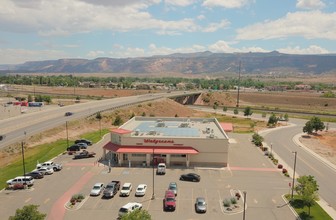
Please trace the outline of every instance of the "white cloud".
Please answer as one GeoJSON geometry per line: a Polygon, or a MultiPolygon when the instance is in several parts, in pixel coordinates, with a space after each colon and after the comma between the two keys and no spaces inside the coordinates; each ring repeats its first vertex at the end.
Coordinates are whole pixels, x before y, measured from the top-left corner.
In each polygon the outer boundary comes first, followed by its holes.
{"type": "Polygon", "coordinates": [[[235,48],[230,46],[230,43],[223,41],[220,40],[220,41],[215,42],[215,43],[208,46],[208,50],[215,53],[229,53],[246,52],[270,52],[260,47],[244,47],[240,49],[239,48],[235,48]]]}
{"type": "Polygon", "coordinates": [[[229,26],[230,24],[230,22],[226,20],[222,20],[221,22],[217,23],[211,23],[208,25],[209,26],[205,28],[201,31],[206,32],[214,32],[218,30],[219,29],[225,28],[229,26]]]}
{"type": "Polygon", "coordinates": [[[329,14],[318,11],[310,11],[306,12],[301,12],[289,13],[284,17],[277,20],[271,21],[267,21],[251,25],[237,30],[237,40],[249,40],[266,39],[285,38],[293,36],[303,37],[307,39],[323,39],[336,40],[336,13],[331,13],[329,14]]]}
{"type": "Polygon", "coordinates": [[[325,4],[320,0],[297,0],[297,2],[296,7],[302,9],[310,9],[314,10],[324,8],[325,6],[325,4]]]}
{"type": "Polygon", "coordinates": [[[165,3],[169,5],[178,6],[183,7],[191,5],[196,1],[194,0],[165,0],[165,3]]]}
{"type": "Polygon", "coordinates": [[[251,0],[206,0],[203,2],[203,6],[210,7],[210,8],[220,6],[220,7],[229,8],[240,8],[252,2],[251,0]]]}
{"type": "Polygon", "coordinates": [[[103,0],[99,1],[87,0],[71,0],[73,1],[63,0],[52,1],[46,0],[29,0],[25,1],[21,0],[12,1],[8,0],[2,0],[0,7],[0,31],[15,32],[37,32],[41,35],[46,36],[60,35],[63,36],[76,33],[85,33],[100,30],[110,30],[116,32],[120,32],[142,30],[156,30],[166,32],[170,31],[174,32],[195,31],[197,27],[193,20],[189,19],[173,20],[162,20],[154,18],[147,10],[150,6],[159,3],[159,0],[138,1],[134,0],[122,1],[123,0],[111,1],[103,0]],[[28,7],[30,3],[35,3],[28,7]]]}
{"type": "Polygon", "coordinates": [[[96,51],[89,51],[89,54],[88,52],[87,57],[92,58],[96,58],[104,55],[106,53],[103,51],[98,50],[96,51]]]}
{"type": "Polygon", "coordinates": [[[56,50],[36,50],[16,49],[0,49],[0,57],[1,63],[6,64],[17,64],[26,62],[28,58],[28,61],[32,61],[47,60],[58,59],[67,57],[67,55],[65,52],[56,50]]]}
{"type": "Polygon", "coordinates": [[[200,20],[204,20],[205,18],[205,16],[204,15],[201,15],[197,16],[197,19],[200,20]]]}
{"type": "Polygon", "coordinates": [[[295,54],[326,54],[331,52],[326,49],[316,45],[312,45],[307,48],[301,48],[298,46],[294,47],[290,47],[277,49],[277,51],[282,52],[280,53],[295,54]]]}

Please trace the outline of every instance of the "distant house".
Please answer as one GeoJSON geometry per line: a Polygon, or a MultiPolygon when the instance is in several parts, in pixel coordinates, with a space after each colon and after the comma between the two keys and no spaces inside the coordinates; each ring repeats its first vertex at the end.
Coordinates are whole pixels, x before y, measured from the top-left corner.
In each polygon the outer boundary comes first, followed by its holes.
{"type": "Polygon", "coordinates": [[[295,85],[294,88],[296,90],[310,90],[313,88],[309,85],[305,84],[298,84],[300,85],[295,85]]]}

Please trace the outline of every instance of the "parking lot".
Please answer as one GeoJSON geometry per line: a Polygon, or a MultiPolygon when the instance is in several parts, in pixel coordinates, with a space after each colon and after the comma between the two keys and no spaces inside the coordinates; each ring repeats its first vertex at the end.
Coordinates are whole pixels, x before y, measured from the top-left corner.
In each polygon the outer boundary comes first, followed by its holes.
{"type": "MultiPolygon", "coordinates": [[[[62,155],[54,161],[63,163],[63,170],[35,181],[33,188],[29,190],[19,190],[15,191],[3,190],[0,194],[0,211],[7,217],[15,213],[16,209],[28,204],[38,204],[41,212],[48,214],[48,219],[117,219],[119,208],[129,202],[141,202],[144,209],[148,210],[153,219],[242,219],[243,209],[239,208],[237,212],[226,212],[222,203],[224,199],[231,199],[232,193],[237,191],[241,192],[246,191],[246,219],[297,219],[285,203],[281,196],[289,192],[288,184],[291,180],[283,176],[258,149],[252,147],[246,138],[238,139],[238,134],[235,142],[230,149],[230,167],[222,169],[201,168],[185,169],[181,167],[168,168],[166,175],[154,175],[154,191],[155,199],[151,200],[153,189],[153,169],[140,167],[112,167],[111,172],[108,172],[108,166],[98,163],[96,158],[73,160],[71,155],[62,155]],[[120,197],[118,193],[114,198],[104,200],[101,196],[93,197],[89,196],[92,186],[99,181],[105,184],[113,180],[121,180],[121,185],[126,182],[132,183],[133,187],[130,197],[120,197]],[[176,210],[172,212],[163,212],[163,203],[164,193],[170,182],[177,182],[178,190],[176,201],[176,210]],[[88,197],[76,209],[66,209],[65,205],[71,196],[77,193],[81,193],[88,197]],[[195,199],[200,196],[207,200],[207,214],[197,214],[194,207],[195,199]],[[193,172],[201,176],[201,182],[188,182],[179,180],[180,175],[193,172]],[[144,182],[148,187],[144,197],[134,197],[136,186],[144,182]]],[[[101,155],[99,144],[91,147],[96,151],[97,155],[101,155]]],[[[243,206],[242,199],[237,204],[243,206]]]]}

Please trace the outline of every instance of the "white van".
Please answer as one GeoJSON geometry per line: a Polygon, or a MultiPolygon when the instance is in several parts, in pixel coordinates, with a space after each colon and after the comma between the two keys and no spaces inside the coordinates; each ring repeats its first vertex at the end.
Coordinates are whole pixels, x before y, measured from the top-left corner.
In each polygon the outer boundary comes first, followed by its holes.
{"type": "Polygon", "coordinates": [[[166,167],[165,163],[159,163],[157,168],[157,172],[156,172],[158,176],[159,174],[164,175],[166,172],[166,167]]]}
{"type": "Polygon", "coordinates": [[[8,185],[9,186],[15,186],[16,184],[20,184],[24,185],[31,186],[34,184],[34,180],[33,177],[29,176],[19,176],[13,179],[11,179],[6,182],[8,185]]]}

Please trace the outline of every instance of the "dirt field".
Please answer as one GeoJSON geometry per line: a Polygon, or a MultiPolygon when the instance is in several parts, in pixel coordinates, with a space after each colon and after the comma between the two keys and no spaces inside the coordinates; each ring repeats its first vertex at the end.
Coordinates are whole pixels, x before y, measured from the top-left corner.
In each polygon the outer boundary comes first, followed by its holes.
{"type": "Polygon", "coordinates": [[[324,131],[317,134],[319,135],[304,135],[304,136],[300,138],[300,142],[313,151],[326,159],[332,163],[336,165],[336,130],[330,130],[328,131],[324,131]]]}

